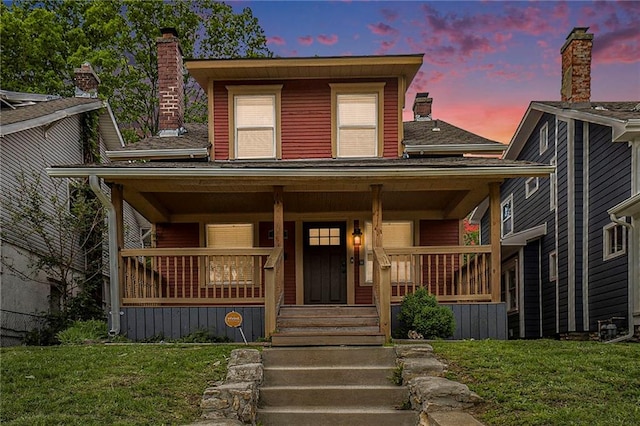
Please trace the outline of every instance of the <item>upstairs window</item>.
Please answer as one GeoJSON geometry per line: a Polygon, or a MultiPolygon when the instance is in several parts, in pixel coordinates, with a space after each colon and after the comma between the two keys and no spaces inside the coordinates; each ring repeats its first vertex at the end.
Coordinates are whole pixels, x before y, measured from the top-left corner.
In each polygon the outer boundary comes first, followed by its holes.
{"type": "Polygon", "coordinates": [[[230,144],[229,150],[231,159],[271,159],[280,158],[280,97],[281,85],[273,86],[227,86],[230,107],[229,122],[230,144]]]}
{"type": "Polygon", "coordinates": [[[610,223],[603,228],[603,259],[606,260],[614,258],[626,254],[626,228],[620,224],[610,223]]]}
{"type": "Polygon", "coordinates": [[[548,129],[548,123],[546,123],[540,128],[539,135],[539,150],[541,156],[547,150],[549,146],[548,129]]]}
{"type": "Polygon", "coordinates": [[[332,151],[333,157],[342,158],[351,158],[374,157],[382,156],[383,146],[382,112],[384,83],[378,84],[332,84],[332,151]]]}
{"type": "Polygon", "coordinates": [[[513,232],[513,195],[510,195],[506,200],[501,203],[501,236],[503,237],[508,235],[513,232]]]}

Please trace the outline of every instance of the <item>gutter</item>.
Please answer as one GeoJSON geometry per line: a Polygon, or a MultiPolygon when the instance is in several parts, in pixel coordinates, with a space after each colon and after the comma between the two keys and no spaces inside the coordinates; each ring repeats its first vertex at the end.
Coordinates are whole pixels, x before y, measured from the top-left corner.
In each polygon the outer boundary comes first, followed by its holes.
{"type": "Polygon", "coordinates": [[[191,149],[158,149],[138,150],[106,151],[106,155],[112,160],[135,160],[139,159],[156,160],[190,159],[197,158],[208,158],[208,148],[193,148],[191,149]]]}
{"type": "Polygon", "coordinates": [[[108,197],[101,189],[99,178],[95,175],[89,175],[89,181],[90,187],[107,210],[108,232],[110,288],[111,309],[110,313],[111,317],[111,329],[108,333],[113,336],[120,333],[120,305],[118,259],[118,253],[116,229],[117,227],[115,208],[108,197]]]}
{"type": "MultiPolygon", "coordinates": [[[[626,335],[604,342],[607,343],[615,343],[628,340],[634,337],[634,322],[633,315],[634,311],[633,307],[634,303],[633,280],[628,276],[628,332],[626,335]]],[[[608,211],[611,221],[628,229],[630,233],[633,231],[633,226],[629,223],[618,218],[615,212],[608,211]]],[[[627,241],[629,249],[629,258],[633,259],[632,253],[633,249],[632,245],[627,241]]],[[[632,268],[631,262],[628,267],[632,268]]]]}
{"type": "Polygon", "coordinates": [[[459,154],[488,154],[501,155],[506,149],[508,145],[498,146],[494,144],[461,144],[439,145],[426,145],[422,146],[417,144],[415,145],[405,144],[405,152],[409,153],[426,154],[448,154],[452,153],[459,154]]]}

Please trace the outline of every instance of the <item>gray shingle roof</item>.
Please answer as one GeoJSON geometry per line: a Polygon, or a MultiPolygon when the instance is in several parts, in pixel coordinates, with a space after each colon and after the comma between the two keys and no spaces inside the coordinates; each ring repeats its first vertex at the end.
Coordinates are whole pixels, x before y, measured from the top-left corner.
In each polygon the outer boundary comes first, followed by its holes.
{"type": "Polygon", "coordinates": [[[39,118],[67,109],[77,106],[95,103],[97,108],[102,106],[102,101],[98,99],[82,98],[63,98],[40,102],[37,102],[32,105],[22,106],[15,109],[2,109],[0,112],[0,125],[5,126],[39,118]]]}
{"type": "Polygon", "coordinates": [[[170,136],[166,137],[154,136],[146,138],[138,142],[126,146],[122,151],[139,150],[152,150],[177,149],[208,148],[210,144],[208,137],[208,128],[206,124],[194,123],[185,123],[184,126],[187,132],[180,136],[170,136]]]}
{"type": "Polygon", "coordinates": [[[403,142],[405,146],[430,146],[453,145],[494,145],[497,147],[505,147],[500,143],[472,133],[441,120],[429,120],[427,121],[420,121],[404,122],[404,138],[403,142]]]}

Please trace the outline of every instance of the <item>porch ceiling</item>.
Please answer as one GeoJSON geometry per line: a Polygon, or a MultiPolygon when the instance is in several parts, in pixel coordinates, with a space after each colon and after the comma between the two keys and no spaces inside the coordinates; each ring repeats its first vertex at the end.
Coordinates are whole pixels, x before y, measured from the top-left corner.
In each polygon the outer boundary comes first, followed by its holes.
{"type": "Polygon", "coordinates": [[[152,221],[170,221],[178,216],[193,215],[265,213],[273,213],[273,189],[275,185],[284,187],[284,213],[371,212],[371,184],[381,184],[383,189],[383,209],[388,212],[422,212],[433,218],[462,218],[484,198],[488,196],[488,185],[491,179],[454,179],[416,178],[366,180],[349,178],[333,180],[314,179],[263,180],[243,179],[171,179],[167,180],[145,179],[129,180],[121,179],[110,181],[123,185],[125,200],[152,221]]]}

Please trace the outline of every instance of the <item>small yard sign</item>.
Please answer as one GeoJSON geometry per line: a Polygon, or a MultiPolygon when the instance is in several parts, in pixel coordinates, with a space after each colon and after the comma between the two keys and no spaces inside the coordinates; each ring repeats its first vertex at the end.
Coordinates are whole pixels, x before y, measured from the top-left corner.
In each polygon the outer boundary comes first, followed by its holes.
{"type": "Polygon", "coordinates": [[[241,327],[243,319],[242,315],[235,311],[229,311],[225,316],[225,324],[229,327],[238,328],[242,336],[244,343],[248,344],[245,336],[243,331],[241,327]]]}

